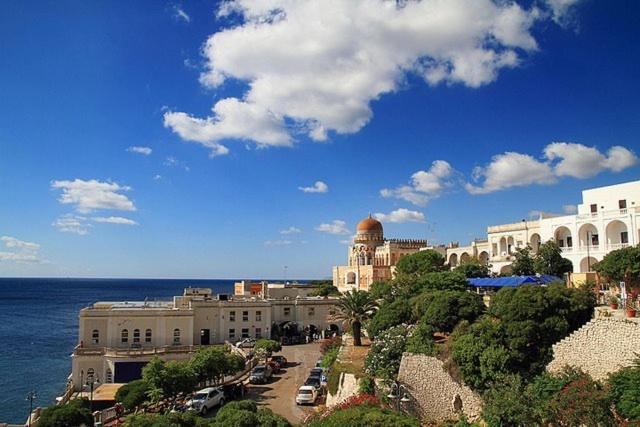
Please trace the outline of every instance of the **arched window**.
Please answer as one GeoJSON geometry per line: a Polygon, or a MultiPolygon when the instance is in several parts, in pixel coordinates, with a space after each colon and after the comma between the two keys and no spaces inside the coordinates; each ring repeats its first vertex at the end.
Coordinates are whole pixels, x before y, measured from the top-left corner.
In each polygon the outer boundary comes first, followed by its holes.
{"type": "Polygon", "coordinates": [[[147,343],[151,343],[152,341],[152,330],[150,329],[146,329],[145,334],[145,342],[147,343]]]}
{"type": "Polygon", "coordinates": [[[121,332],[121,342],[124,343],[128,343],[128,329],[123,329],[121,332]]]}
{"type": "Polygon", "coordinates": [[[138,329],[134,329],[133,334],[133,343],[140,343],[140,330],[138,329]]]}
{"type": "Polygon", "coordinates": [[[94,329],[92,332],[92,344],[99,344],[99,331],[94,329]]]}
{"type": "Polygon", "coordinates": [[[176,328],[173,332],[173,344],[180,344],[181,339],[180,334],[180,329],[176,328]]]}
{"type": "Polygon", "coordinates": [[[87,382],[91,382],[93,380],[95,373],[94,369],[93,368],[89,368],[87,371],[87,382]]]}
{"type": "Polygon", "coordinates": [[[107,368],[106,373],[106,383],[112,383],[113,381],[113,377],[112,372],[110,368],[107,368]]]}

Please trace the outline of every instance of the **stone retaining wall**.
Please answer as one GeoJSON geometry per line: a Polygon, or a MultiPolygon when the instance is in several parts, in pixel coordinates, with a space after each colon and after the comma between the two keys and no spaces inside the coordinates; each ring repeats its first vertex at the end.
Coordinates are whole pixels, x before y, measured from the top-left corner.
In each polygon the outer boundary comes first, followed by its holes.
{"type": "Polygon", "coordinates": [[[606,379],[609,374],[615,372],[624,367],[630,366],[640,354],[640,324],[636,318],[632,320],[605,318],[598,318],[592,320],[570,335],[553,346],[554,359],[547,367],[548,371],[553,373],[561,370],[564,366],[568,365],[579,368],[597,380],[606,379]]]}
{"type": "Polygon", "coordinates": [[[401,361],[398,380],[407,387],[408,391],[411,396],[413,408],[420,417],[428,421],[443,421],[457,419],[463,412],[469,421],[479,420],[482,406],[482,399],[468,387],[455,381],[444,368],[443,362],[434,357],[418,354],[404,353],[401,361]]]}

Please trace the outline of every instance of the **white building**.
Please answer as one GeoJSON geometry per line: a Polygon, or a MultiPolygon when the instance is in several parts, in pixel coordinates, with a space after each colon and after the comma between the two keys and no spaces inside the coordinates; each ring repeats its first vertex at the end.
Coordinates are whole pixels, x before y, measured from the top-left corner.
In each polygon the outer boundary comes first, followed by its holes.
{"type": "Polygon", "coordinates": [[[640,243],[640,180],[626,183],[584,190],[582,194],[582,203],[578,205],[576,214],[568,215],[556,215],[542,214],[539,219],[487,227],[487,239],[476,240],[469,245],[462,247],[456,244],[449,245],[446,252],[448,262],[453,267],[473,257],[492,266],[492,271],[499,273],[509,272],[515,249],[530,246],[535,255],[541,243],[554,239],[563,250],[563,256],[572,262],[574,272],[587,272],[592,270],[592,266],[611,251],[640,243]]]}
{"type": "Polygon", "coordinates": [[[79,316],[79,342],[72,355],[72,384],[76,392],[89,377],[97,378],[102,383],[120,383],[139,378],[142,367],[155,355],[164,360],[182,360],[190,358],[199,346],[235,342],[243,338],[270,338],[274,329],[282,330],[341,330],[340,325],[333,322],[330,317],[335,313],[336,298],[295,296],[287,295],[275,298],[214,296],[209,288],[187,288],[183,295],[174,297],[173,301],[157,302],[98,302],[81,310],[79,316]]]}

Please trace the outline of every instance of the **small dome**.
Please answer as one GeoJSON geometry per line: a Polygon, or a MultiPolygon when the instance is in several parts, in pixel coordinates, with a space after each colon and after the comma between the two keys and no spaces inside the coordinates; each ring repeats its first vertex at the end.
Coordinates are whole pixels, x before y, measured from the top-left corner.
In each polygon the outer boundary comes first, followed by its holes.
{"type": "Polygon", "coordinates": [[[369,216],[360,222],[357,226],[357,232],[378,232],[382,233],[383,229],[382,223],[373,218],[370,214],[369,216]]]}

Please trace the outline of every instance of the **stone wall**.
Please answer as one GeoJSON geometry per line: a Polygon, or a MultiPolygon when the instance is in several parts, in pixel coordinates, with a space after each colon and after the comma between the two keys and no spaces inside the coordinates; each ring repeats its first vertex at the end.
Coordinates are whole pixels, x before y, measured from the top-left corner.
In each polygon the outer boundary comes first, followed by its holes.
{"type": "Polygon", "coordinates": [[[455,381],[444,368],[443,362],[434,357],[418,354],[404,353],[401,361],[398,380],[406,386],[411,397],[413,408],[420,417],[428,421],[436,421],[440,422],[448,420],[457,419],[461,413],[465,414],[468,420],[473,421],[479,419],[482,406],[482,399],[468,387],[455,381]]]}
{"type": "Polygon", "coordinates": [[[339,381],[338,389],[335,395],[328,393],[326,401],[326,406],[330,407],[340,403],[348,398],[357,394],[358,392],[358,381],[354,374],[347,373],[341,373],[339,381]]]}
{"type": "Polygon", "coordinates": [[[594,379],[601,380],[606,379],[608,375],[624,367],[630,366],[640,354],[640,319],[627,319],[595,318],[570,335],[553,346],[554,357],[551,363],[547,366],[547,370],[552,373],[560,371],[566,365],[577,367],[590,374],[594,379]]]}

